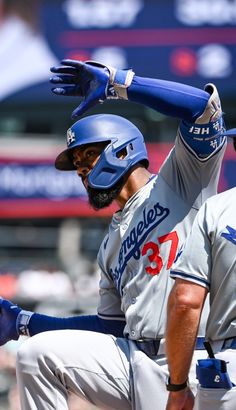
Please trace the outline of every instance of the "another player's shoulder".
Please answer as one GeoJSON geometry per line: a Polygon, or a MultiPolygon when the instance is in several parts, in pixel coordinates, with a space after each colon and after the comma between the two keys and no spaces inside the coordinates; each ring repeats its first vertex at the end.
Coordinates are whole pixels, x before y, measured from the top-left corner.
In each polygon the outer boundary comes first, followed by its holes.
{"type": "Polygon", "coordinates": [[[229,189],[225,191],[219,193],[207,199],[206,203],[213,203],[222,202],[229,198],[235,198],[236,196],[236,187],[229,189]]]}
{"type": "Polygon", "coordinates": [[[227,198],[236,198],[236,187],[232,187],[234,188],[229,189],[218,194],[218,198],[222,199],[220,200],[225,200],[227,198]]]}
{"type": "Polygon", "coordinates": [[[236,187],[230,189],[217,194],[207,199],[203,206],[204,207],[208,210],[212,210],[210,211],[216,213],[219,211],[223,209],[227,209],[227,208],[235,206],[236,200],[236,187]]]}

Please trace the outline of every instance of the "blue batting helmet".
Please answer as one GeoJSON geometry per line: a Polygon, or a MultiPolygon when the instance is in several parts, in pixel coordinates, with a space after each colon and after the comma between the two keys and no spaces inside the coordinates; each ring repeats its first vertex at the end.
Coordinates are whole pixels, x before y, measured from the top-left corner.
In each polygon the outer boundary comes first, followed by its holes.
{"type": "Polygon", "coordinates": [[[95,166],[89,174],[88,179],[88,183],[91,188],[104,189],[112,187],[128,170],[140,161],[144,161],[146,167],[148,167],[148,158],[143,136],[136,126],[126,119],[116,115],[108,114],[99,114],[86,117],[75,122],[67,132],[67,146],[69,147],[58,155],[55,162],[55,167],[60,170],[75,170],[72,157],[72,152],[74,148],[87,144],[95,144],[101,142],[108,142],[100,156],[95,166]],[[125,151],[125,155],[119,158],[119,153],[125,151]]]}

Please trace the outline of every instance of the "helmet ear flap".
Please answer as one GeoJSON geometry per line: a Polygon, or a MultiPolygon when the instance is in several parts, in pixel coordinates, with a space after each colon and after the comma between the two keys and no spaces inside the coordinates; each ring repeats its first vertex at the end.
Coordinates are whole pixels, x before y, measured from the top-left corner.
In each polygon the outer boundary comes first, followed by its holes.
{"type": "Polygon", "coordinates": [[[129,134],[123,141],[119,140],[113,143],[112,142],[105,148],[95,166],[89,175],[88,179],[89,187],[97,189],[107,189],[113,187],[135,164],[142,163],[147,168],[149,164],[147,156],[147,153],[142,134],[138,130],[130,136],[129,134]]]}
{"type": "Polygon", "coordinates": [[[89,186],[96,189],[109,189],[118,182],[123,175],[127,172],[130,167],[127,159],[127,151],[125,146],[118,150],[116,150],[111,142],[104,150],[101,154],[95,166],[89,174],[88,181],[89,186]]]}

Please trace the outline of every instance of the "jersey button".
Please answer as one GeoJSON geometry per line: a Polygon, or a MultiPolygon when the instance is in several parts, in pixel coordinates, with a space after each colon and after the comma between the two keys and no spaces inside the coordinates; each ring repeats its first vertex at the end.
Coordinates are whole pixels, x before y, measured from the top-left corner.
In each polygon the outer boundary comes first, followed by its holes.
{"type": "Polygon", "coordinates": [[[134,304],[136,303],[136,298],[132,298],[131,303],[134,304]]]}
{"type": "Polygon", "coordinates": [[[135,331],[133,329],[131,332],[132,337],[133,336],[135,336],[135,331]]]}

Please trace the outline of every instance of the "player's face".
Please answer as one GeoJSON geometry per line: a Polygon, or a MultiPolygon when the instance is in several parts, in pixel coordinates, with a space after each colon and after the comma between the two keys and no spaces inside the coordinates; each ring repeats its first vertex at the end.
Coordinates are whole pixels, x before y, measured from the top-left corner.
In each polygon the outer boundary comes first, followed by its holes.
{"type": "Polygon", "coordinates": [[[82,146],[73,150],[73,163],[77,171],[78,176],[80,177],[87,191],[90,205],[96,210],[104,208],[108,206],[116,199],[120,192],[123,185],[123,179],[119,180],[114,186],[108,189],[97,189],[91,188],[88,184],[88,176],[89,174],[96,164],[100,156],[106,145],[107,144],[101,143],[95,144],[90,144],[82,146]]]}
{"type": "Polygon", "coordinates": [[[107,144],[101,143],[97,143],[99,144],[92,144],[84,145],[73,150],[73,163],[77,171],[78,176],[80,177],[86,189],[88,189],[88,176],[89,174],[96,164],[100,156],[106,145],[107,144]]]}

